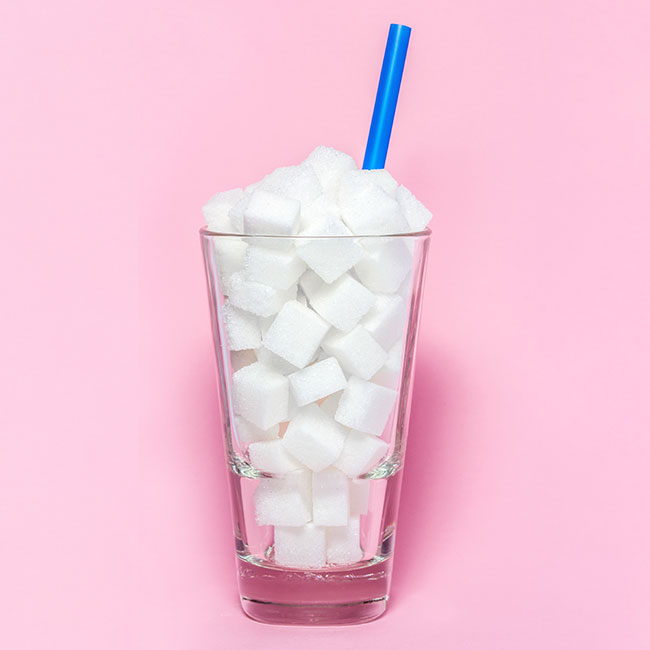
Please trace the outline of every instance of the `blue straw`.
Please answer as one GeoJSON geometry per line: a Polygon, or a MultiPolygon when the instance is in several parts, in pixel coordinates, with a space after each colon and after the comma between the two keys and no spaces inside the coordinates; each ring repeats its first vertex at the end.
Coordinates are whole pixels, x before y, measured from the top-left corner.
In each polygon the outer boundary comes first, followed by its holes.
{"type": "Polygon", "coordinates": [[[362,169],[380,169],[384,168],[396,107],[411,30],[409,26],[391,24],[385,51],[367,145],[362,169]]]}

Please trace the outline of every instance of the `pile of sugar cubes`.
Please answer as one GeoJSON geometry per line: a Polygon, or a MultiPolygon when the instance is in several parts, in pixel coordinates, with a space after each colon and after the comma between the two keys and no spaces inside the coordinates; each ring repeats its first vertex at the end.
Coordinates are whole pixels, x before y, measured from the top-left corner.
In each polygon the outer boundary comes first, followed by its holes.
{"type": "Polygon", "coordinates": [[[354,235],[384,235],[423,231],[432,216],[429,211],[385,170],[359,170],[350,155],[320,145],[299,165],[279,168],[249,187],[218,193],[203,208],[209,231],[282,237],[215,238],[213,242],[224,301],[222,318],[230,354],[235,433],[252,466],[264,474],[254,494],[256,524],[274,526],[274,562],[287,567],[312,568],[352,564],[361,560],[360,517],[368,513],[370,480],[360,478],[389,454],[389,444],[382,438],[398,396],[413,254],[408,238],[383,238],[354,239],[354,235]]]}

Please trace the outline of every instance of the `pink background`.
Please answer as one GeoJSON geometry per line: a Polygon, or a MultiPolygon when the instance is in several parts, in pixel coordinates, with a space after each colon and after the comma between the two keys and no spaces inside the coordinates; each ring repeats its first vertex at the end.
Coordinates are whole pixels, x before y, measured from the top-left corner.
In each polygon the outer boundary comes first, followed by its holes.
{"type": "Polygon", "coordinates": [[[0,17],[2,219],[0,293],[2,297],[0,445],[2,649],[143,649],[423,647],[450,650],[639,650],[650,647],[649,493],[650,379],[650,186],[650,9],[646,0],[520,0],[267,2],[27,0],[4,4],[0,17]],[[321,142],[362,157],[387,29],[391,20],[412,25],[413,32],[388,167],[436,212],[390,612],[378,622],[350,629],[293,629],[265,627],[243,617],[237,599],[223,455],[216,409],[216,381],[198,236],[201,205],[214,191],[251,182],[278,165],[296,162],[321,142]]]}

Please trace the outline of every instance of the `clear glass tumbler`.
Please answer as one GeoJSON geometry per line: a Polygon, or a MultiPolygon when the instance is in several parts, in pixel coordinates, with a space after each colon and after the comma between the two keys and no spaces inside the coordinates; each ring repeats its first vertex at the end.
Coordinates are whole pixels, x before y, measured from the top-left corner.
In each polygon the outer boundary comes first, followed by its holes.
{"type": "Polygon", "coordinates": [[[218,370],[220,404],[231,497],[239,590],[244,613],[265,623],[324,625],[361,623],[377,618],[385,611],[389,592],[401,482],[407,436],[418,325],[430,231],[387,236],[315,237],[244,236],[211,232],[204,228],[201,233],[218,370]],[[303,371],[332,357],[336,358],[311,373],[303,371]]]}

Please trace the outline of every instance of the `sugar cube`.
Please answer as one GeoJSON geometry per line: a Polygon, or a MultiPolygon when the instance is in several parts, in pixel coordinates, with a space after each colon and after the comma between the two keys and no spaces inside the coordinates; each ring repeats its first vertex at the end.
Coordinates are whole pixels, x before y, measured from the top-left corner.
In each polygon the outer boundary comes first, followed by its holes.
{"type": "Polygon", "coordinates": [[[263,338],[263,346],[299,368],[304,368],[312,359],[329,328],[328,324],[312,310],[298,302],[294,300],[285,303],[266,333],[263,338]]]}
{"type": "Polygon", "coordinates": [[[242,272],[236,272],[231,275],[228,285],[228,294],[231,304],[240,309],[262,317],[266,317],[276,313],[280,310],[287,297],[286,293],[282,291],[261,283],[252,281],[245,278],[242,272]]]}
{"type": "Polygon", "coordinates": [[[222,291],[224,291],[224,279],[230,277],[232,273],[242,270],[244,264],[245,254],[248,247],[247,243],[236,237],[216,237],[212,239],[219,275],[222,281],[222,291]]]}
{"type": "Polygon", "coordinates": [[[321,471],[332,464],[339,456],[343,447],[345,436],[345,430],[328,416],[315,404],[310,404],[299,411],[290,422],[282,440],[289,453],[313,471],[321,471]]]}
{"type": "MultiPolygon", "coordinates": [[[[294,199],[261,189],[256,189],[250,196],[250,200],[244,211],[244,232],[255,235],[260,234],[286,236],[291,236],[296,234],[299,226],[300,202],[294,199]]],[[[257,242],[263,242],[261,237],[257,242]]]]}
{"type": "Polygon", "coordinates": [[[349,506],[349,484],[347,475],[334,468],[312,473],[312,495],[313,521],[314,525],[331,526],[344,526],[348,524],[349,506]]]}
{"type": "Polygon", "coordinates": [[[359,325],[347,333],[332,331],[326,336],[322,343],[323,350],[337,359],[342,369],[347,373],[363,379],[370,379],[381,367],[387,359],[387,354],[363,326],[359,325]]]}
{"type": "Polygon", "coordinates": [[[300,235],[304,235],[304,229],[311,228],[327,229],[329,225],[336,223],[341,223],[341,212],[337,202],[331,198],[328,194],[324,193],[308,204],[301,204],[300,235]]]}
{"type": "Polygon", "coordinates": [[[263,365],[280,374],[284,375],[288,375],[297,371],[297,367],[272,352],[263,346],[262,346],[256,350],[257,358],[263,365]]]}
{"type": "Polygon", "coordinates": [[[403,298],[397,294],[377,294],[375,303],[360,323],[386,351],[398,340],[402,338],[406,319],[406,306],[403,298]]]}
{"type": "Polygon", "coordinates": [[[339,189],[342,177],[345,172],[352,170],[356,170],[357,166],[352,157],[331,147],[317,146],[309,155],[306,160],[313,168],[319,179],[321,185],[328,194],[334,198],[338,197],[339,189]]]}
{"type": "Polygon", "coordinates": [[[375,235],[401,233],[409,230],[408,223],[402,214],[400,207],[396,200],[388,195],[383,189],[377,186],[372,186],[347,201],[341,203],[342,219],[352,232],[358,235],[375,235]]]}
{"type": "Polygon", "coordinates": [[[407,188],[402,185],[397,188],[396,198],[401,207],[403,213],[412,231],[416,232],[424,230],[432,217],[431,213],[407,188]]]}
{"type": "Polygon", "coordinates": [[[320,568],[326,565],[326,534],[324,528],[310,524],[299,527],[276,526],[274,530],[274,557],[275,563],[281,566],[299,568],[320,568]]]}
{"type": "Polygon", "coordinates": [[[341,397],[335,416],[335,420],[344,426],[377,436],[382,434],[394,405],[397,395],[396,391],[370,382],[364,381],[355,377],[351,377],[341,397]]]}
{"type": "Polygon", "coordinates": [[[327,529],[326,538],[326,555],[327,563],[338,565],[348,565],[357,563],[363,559],[363,552],[360,545],[360,520],[359,516],[351,516],[348,525],[343,527],[332,527],[327,529]]]}
{"type": "Polygon", "coordinates": [[[313,201],[322,193],[323,189],[314,168],[309,164],[302,164],[277,168],[263,179],[260,184],[260,188],[297,201],[304,205],[313,201]]]}
{"type": "Polygon", "coordinates": [[[275,440],[263,441],[249,443],[248,452],[250,461],[253,466],[260,471],[270,473],[283,474],[302,468],[301,464],[294,459],[286,450],[280,439],[275,440]]]}
{"type": "Polygon", "coordinates": [[[309,301],[319,288],[323,286],[323,282],[319,276],[314,272],[308,269],[301,277],[299,281],[299,286],[301,290],[305,295],[309,301]]]}
{"type": "Polygon", "coordinates": [[[334,418],[336,411],[338,407],[338,403],[342,394],[342,390],[338,392],[333,394],[328,397],[319,404],[319,406],[329,417],[334,418]]]}
{"type": "Polygon", "coordinates": [[[413,266],[413,260],[403,241],[395,240],[382,241],[380,245],[374,247],[366,252],[365,256],[356,264],[355,270],[362,283],[372,291],[386,293],[393,293],[397,291],[401,283],[413,266]]]}
{"type": "Polygon", "coordinates": [[[364,256],[364,251],[357,241],[350,237],[353,233],[340,221],[333,221],[325,224],[316,223],[307,227],[301,232],[301,237],[313,236],[313,239],[304,239],[296,240],[296,251],[298,255],[321,279],[327,283],[333,282],[357,263],[364,256]],[[327,237],[336,237],[340,239],[332,239],[327,237]]]}
{"type": "Polygon", "coordinates": [[[402,359],[403,357],[402,342],[400,339],[391,347],[388,353],[388,358],[386,362],[372,378],[372,382],[395,390],[399,385],[400,380],[402,373],[402,359]]]}
{"type": "Polygon", "coordinates": [[[350,480],[349,490],[350,508],[350,514],[351,516],[367,514],[369,505],[371,481],[366,479],[355,479],[350,480]]]}
{"type": "Polygon", "coordinates": [[[323,284],[309,296],[311,306],[318,314],[334,327],[344,332],[349,332],[370,309],[376,301],[375,295],[349,274],[345,274],[331,284],[323,284]]]}
{"type": "Polygon", "coordinates": [[[274,425],[287,419],[289,391],[287,378],[269,369],[258,362],[242,368],[232,375],[233,398],[233,405],[235,412],[262,429],[268,429],[274,425]]]}
{"type": "Polygon", "coordinates": [[[203,213],[209,230],[215,232],[234,232],[229,215],[230,209],[243,197],[243,190],[239,188],[218,193],[211,197],[207,203],[203,206],[203,213]]]}
{"type": "Polygon", "coordinates": [[[228,214],[232,228],[234,233],[244,233],[244,214],[251,200],[252,194],[251,192],[245,192],[240,198],[230,209],[228,214]]]}
{"type": "Polygon", "coordinates": [[[360,431],[350,430],[347,434],[342,452],[334,464],[334,466],[343,472],[348,476],[355,477],[362,475],[372,469],[386,453],[389,447],[387,443],[378,437],[364,433],[360,431]]]}
{"type": "Polygon", "coordinates": [[[316,401],[345,388],[347,381],[337,361],[333,356],[313,364],[288,376],[291,391],[297,405],[302,406],[316,401]]]}
{"type": "Polygon", "coordinates": [[[270,478],[262,478],[254,493],[254,504],[256,521],[260,526],[267,525],[297,527],[302,526],[311,520],[312,516],[311,493],[311,472],[303,469],[279,476],[270,478]]]}
{"type": "Polygon", "coordinates": [[[359,170],[347,171],[342,175],[339,194],[339,199],[340,203],[346,203],[353,200],[367,190],[374,188],[379,188],[391,198],[395,198],[398,188],[398,184],[386,169],[376,169],[374,170],[359,170]]]}
{"type": "Polygon", "coordinates": [[[289,251],[282,251],[252,245],[247,248],[244,266],[246,278],[281,290],[286,290],[296,283],[306,267],[304,261],[294,253],[289,251]]]}
{"type": "Polygon", "coordinates": [[[255,425],[240,416],[234,416],[234,432],[237,439],[241,445],[248,445],[255,442],[265,441],[278,439],[279,431],[279,425],[277,424],[265,430],[261,429],[255,425]]]}
{"type": "Polygon", "coordinates": [[[247,312],[241,310],[232,305],[230,301],[226,301],[223,306],[223,318],[229,349],[235,351],[257,348],[261,342],[261,335],[257,318],[253,315],[247,312]]]}

